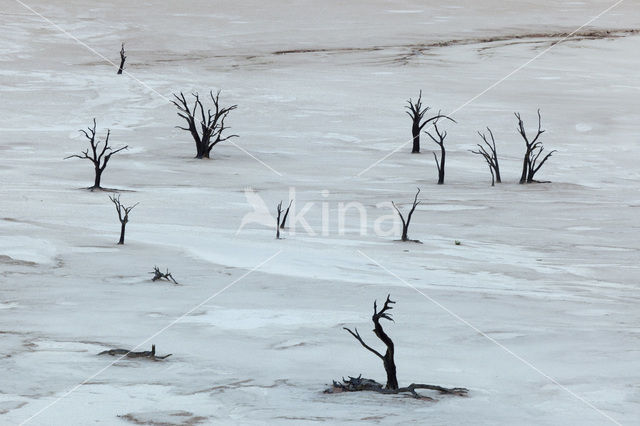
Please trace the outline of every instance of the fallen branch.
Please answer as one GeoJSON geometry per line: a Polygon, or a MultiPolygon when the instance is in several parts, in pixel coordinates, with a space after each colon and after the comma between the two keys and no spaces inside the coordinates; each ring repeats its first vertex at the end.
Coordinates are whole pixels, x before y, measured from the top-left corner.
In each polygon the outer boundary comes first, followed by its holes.
{"type": "Polygon", "coordinates": [[[97,355],[109,355],[114,356],[119,355],[123,355],[129,358],[148,358],[152,360],[163,360],[167,358],[173,354],[169,354],[162,356],[155,356],[155,345],[152,345],[152,351],[146,351],[134,352],[129,350],[123,349],[112,349],[104,351],[97,355]]]}
{"type": "Polygon", "coordinates": [[[430,400],[434,400],[433,398],[419,394],[415,389],[424,389],[437,391],[441,394],[445,394],[461,396],[468,396],[468,389],[464,388],[448,388],[436,385],[413,383],[408,386],[395,389],[388,389],[382,384],[371,379],[362,378],[361,374],[357,377],[350,377],[347,381],[343,378],[341,382],[333,381],[332,387],[323,392],[328,394],[346,392],[371,391],[386,394],[408,394],[417,399],[430,400]]]}
{"type": "Polygon", "coordinates": [[[152,281],[163,280],[169,281],[172,282],[177,285],[179,284],[173,277],[171,273],[170,273],[167,268],[166,273],[162,273],[157,266],[154,266],[154,271],[149,273],[155,275],[152,277],[152,281]]]}

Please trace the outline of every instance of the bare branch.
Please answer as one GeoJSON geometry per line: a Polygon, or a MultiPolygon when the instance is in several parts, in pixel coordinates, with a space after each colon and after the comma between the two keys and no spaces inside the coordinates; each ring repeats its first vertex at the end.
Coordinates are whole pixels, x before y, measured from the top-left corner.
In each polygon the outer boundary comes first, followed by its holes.
{"type": "Polygon", "coordinates": [[[362,346],[373,353],[377,356],[382,359],[384,359],[384,356],[379,352],[366,344],[361,337],[356,327],[354,332],[347,327],[343,327],[343,329],[347,331],[355,338],[360,342],[362,346]]]}

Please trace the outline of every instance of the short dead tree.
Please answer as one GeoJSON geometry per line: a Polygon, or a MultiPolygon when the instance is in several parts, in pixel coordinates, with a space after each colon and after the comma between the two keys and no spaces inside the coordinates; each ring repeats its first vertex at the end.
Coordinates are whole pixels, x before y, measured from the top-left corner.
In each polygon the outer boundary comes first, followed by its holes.
{"type": "Polygon", "coordinates": [[[163,280],[169,281],[174,283],[174,284],[178,285],[178,283],[171,274],[167,268],[166,273],[162,273],[158,267],[154,265],[154,271],[149,273],[155,275],[152,277],[152,281],[163,280]]]}
{"type": "Polygon", "coordinates": [[[90,147],[80,154],[75,154],[64,158],[66,159],[73,158],[87,159],[93,163],[95,173],[94,182],[94,186],[87,188],[92,191],[102,189],[101,184],[101,178],[103,173],[106,168],[109,161],[112,156],[117,153],[128,148],[128,146],[126,146],[113,150],[109,144],[110,130],[107,130],[106,138],[102,144],[99,140],[96,140],[96,120],[94,117],[93,122],[93,127],[89,127],[85,132],[84,128],[80,130],[89,141],[90,147]]]}
{"type": "Polygon", "coordinates": [[[445,173],[445,169],[446,151],[444,143],[447,135],[447,131],[442,131],[438,128],[437,121],[439,120],[434,120],[433,126],[434,134],[429,133],[431,132],[425,131],[425,132],[430,138],[434,142],[440,147],[440,160],[435,152],[433,153],[437,168],[438,172],[438,180],[437,184],[444,184],[445,173]]]}
{"type": "Polygon", "coordinates": [[[283,211],[282,204],[281,200],[277,206],[276,230],[276,239],[281,239],[280,234],[280,229],[284,229],[286,220],[290,210],[291,205],[294,200],[291,200],[288,207],[283,211]],[[284,216],[281,215],[284,211],[284,216]]]}
{"type": "Polygon", "coordinates": [[[292,204],[293,200],[290,200],[290,202],[286,210],[281,222],[279,223],[279,227],[280,229],[284,229],[285,227],[287,218],[292,204]]]}
{"type": "Polygon", "coordinates": [[[125,240],[125,231],[126,225],[129,220],[129,214],[139,203],[127,207],[123,205],[120,201],[120,195],[118,194],[114,196],[109,196],[110,200],[114,203],[121,225],[121,229],[119,242],[116,244],[123,245],[125,240]]]}
{"type": "Polygon", "coordinates": [[[114,356],[121,355],[121,358],[127,357],[130,358],[146,358],[152,360],[163,360],[167,358],[173,354],[169,354],[162,356],[156,355],[155,345],[153,343],[151,351],[143,351],[135,352],[130,350],[124,349],[112,349],[101,352],[97,355],[107,355],[114,356]]]}
{"type": "Polygon", "coordinates": [[[445,118],[455,122],[453,119],[445,115],[439,113],[436,115],[425,119],[425,115],[430,109],[430,107],[423,107],[421,97],[423,91],[420,91],[418,99],[414,102],[411,98],[407,101],[407,105],[404,107],[408,110],[406,112],[412,120],[412,153],[420,153],[420,134],[426,125],[431,122],[441,118],[445,118]]]}
{"type": "Polygon", "coordinates": [[[397,212],[401,220],[402,224],[402,234],[401,241],[406,242],[411,242],[422,243],[418,240],[413,240],[408,238],[408,231],[411,219],[414,212],[416,208],[420,203],[418,196],[420,192],[420,188],[417,188],[417,192],[414,198],[412,206],[405,220],[405,218],[393,201],[392,202],[393,206],[397,212]]]}
{"type": "Polygon", "coordinates": [[[429,400],[433,399],[416,393],[416,389],[422,389],[435,390],[442,394],[450,394],[462,396],[466,396],[469,391],[465,388],[446,388],[441,386],[424,384],[419,384],[413,383],[406,387],[400,387],[397,380],[396,367],[394,359],[395,349],[393,341],[385,332],[380,322],[382,318],[393,322],[390,311],[395,302],[390,299],[389,294],[383,306],[378,312],[377,306],[377,302],[374,301],[373,313],[372,320],[374,324],[374,334],[385,344],[386,348],[384,355],[364,342],[357,329],[352,330],[346,327],[343,328],[349,333],[366,349],[381,359],[387,376],[387,380],[384,386],[382,384],[370,379],[363,379],[361,375],[357,377],[350,376],[348,380],[342,379],[342,382],[333,381],[333,386],[325,391],[325,393],[334,393],[360,391],[373,391],[388,394],[397,394],[406,393],[416,398],[429,400]]]}
{"type": "Polygon", "coordinates": [[[538,108],[538,128],[535,136],[531,139],[528,137],[524,128],[524,124],[519,113],[514,113],[518,121],[518,125],[517,130],[524,140],[526,148],[524,157],[521,177],[519,182],[520,184],[529,183],[539,183],[534,178],[535,175],[549,158],[557,151],[553,150],[543,156],[544,147],[542,143],[539,139],[541,135],[546,131],[541,129],[541,114],[538,108]]]}
{"type": "Polygon", "coordinates": [[[478,131],[478,135],[482,138],[484,144],[477,144],[478,150],[469,150],[473,153],[482,156],[488,165],[491,175],[491,186],[495,186],[495,183],[501,183],[501,178],[498,158],[494,136],[490,128],[486,127],[492,142],[488,142],[487,135],[478,131]]]}
{"type": "Polygon", "coordinates": [[[195,99],[193,106],[190,107],[185,96],[181,91],[179,95],[174,94],[175,99],[172,102],[178,110],[177,114],[186,121],[187,127],[175,126],[190,133],[196,145],[196,159],[210,158],[213,147],[219,143],[238,136],[233,134],[225,136],[223,135],[224,131],[228,129],[225,125],[225,120],[230,112],[238,107],[235,104],[228,107],[222,107],[219,100],[220,90],[215,96],[211,90],[210,95],[214,108],[206,111],[197,93],[191,94],[195,99]]]}
{"type": "Polygon", "coordinates": [[[121,60],[117,74],[120,75],[123,73],[124,67],[125,62],[126,58],[124,46],[124,43],[122,43],[120,52],[120,56],[121,60]]]}

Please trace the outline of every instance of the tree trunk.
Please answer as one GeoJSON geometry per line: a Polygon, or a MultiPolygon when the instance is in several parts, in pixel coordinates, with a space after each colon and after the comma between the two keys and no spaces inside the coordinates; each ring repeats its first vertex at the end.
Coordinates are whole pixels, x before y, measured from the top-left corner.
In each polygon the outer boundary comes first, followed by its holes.
{"type": "Polygon", "coordinates": [[[495,182],[497,183],[501,183],[501,179],[500,172],[498,167],[496,167],[495,170],[495,182]]]}
{"type": "Polygon", "coordinates": [[[101,187],[101,178],[102,170],[98,167],[96,167],[95,170],[95,175],[94,184],[93,188],[97,188],[96,189],[101,187]]]}
{"type": "Polygon", "coordinates": [[[202,145],[200,142],[196,142],[197,153],[195,158],[198,159],[202,159],[204,154],[202,147],[202,145]]]}
{"type": "Polygon", "coordinates": [[[529,160],[529,152],[528,149],[523,160],[523,167],[521,177],[519,183],[522,184],[526,183],[527,179],[529,160]]]}
{"type": "Polygon", "coordinates": [[[120,238],[118,244],[118,245],[122,245],[124,244],[125,236],[125,232],[126,222],[122,222],[121,225],[121,229],[120,238]]]}
{"type": "Polygon", "coordinates": [[[214,146],[208,147],[209,146],[204,146],[203,149],[203,157],[209,159],[210,157],[210,153],[213,147],[214,146]]]}
{"type": "Polygon", "coordinates": [[[438,168],[439,174],[438,183],[439,185],[444,184],[445,170],[445,162],[446,152],[444,146],[445,145],[441,145],[441,150],[440,165],[439,170],[438,168]]]}
{"type": "Polygon", "coordinates": [[[414,124],[412,128],[413,142],[413,144],[412,153],[420,153],[420,127],[414,124]]]}
{"type": "Polygon", "coordinates": [[[393,352],[389,353],[389,350],[385,355],[383,362],[384,367],[387,375],[387,379],[386,388],[391,390],[395,390],[399,387],[396,375],[396,368],[393,357],[393,352]]]}
{"type": "Polygon", "coordinates": [[[401,240],[403,241],[407,241],[408,239],[408,226],[404,225],[403,228],[401,240]]]}

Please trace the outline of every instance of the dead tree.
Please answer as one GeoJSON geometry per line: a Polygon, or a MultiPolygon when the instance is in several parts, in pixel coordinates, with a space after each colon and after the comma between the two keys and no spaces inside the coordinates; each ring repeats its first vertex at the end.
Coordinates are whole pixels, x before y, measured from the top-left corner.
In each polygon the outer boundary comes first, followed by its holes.
{"type": "Polygon", "coordinates": [[[420,188],[417,188],[417,192],[414,199],[412,206],[407,216],[406,220],[398,208],[392,200],[392,204],[395,209],[400,217],[402,224],[402,235],[401,240],[405,242],[409,241],[419,243],[421,242],[418,240],[412,240],[408,238],[408,230],[412,216],[416,208],[420,203],[417,198],[420,192],[420,188]]]}
{"type": "Polygon", "coordinates": [[[387,378],[387,383],[383,386],[382,384],[370,379],[364,379],[360,376],[356,377],[349,377],[349,380],[342,379],[342,383],[333,381],[333,386],[325,391],[325,393],[350,392],[353,391],[373,391],[388,394],[393,394],[408,393],[415,398],[426,399],[433,399],[416,393],[416,389],[424,389],[435,390],[443,394],[452,394],[462,396],[467,396],[468,390],[464,388],[446,388],[441,386],[413,383],[406,387],[399,387],[396,371],[396,367],[394,359],[395,348],[392,340],[385,332],[380,322],[381,319],[386,319],[393,322],[390,311],[395,302],[390,299],[390,295],[388,295],[383,307],[378,311],[376,302],[374,300],[374,306],[372,320],[374,324],[374,334],[386,345],[386,350],[384,355],[364,342],[357,329],[352,330],[346,327],[343,328],[348,332],[365,348],[380,358],[383,362],[387,378]]]}
{"type": "Polygon", "coordinates": [[[214,96],[212,91],[210,91],[210,96],[213,102],[214,109],[208,109],[205,114],[204,107],[197,93],[192,94],[195,99],[193,106],[190,107],[183,93],[174,94],[175,99],[171,102],[176,106],[178,110],[177,114],[186,121],[187,127],[175,126],[190,133],[196,145],[196,159],[210,158],[213,147],[219,143],[238,136],[234,134],[226,136],[223,136],[224,131],[228,129],[225,125],[225,120],[230,112],[238,107],[235,104],[228,107],[221,107],[219,100],[220,91],[214,96]]]}
{"type": "Polygon", "coordinates": [[[282,202],[281,200],[277,206],[276,230],[276,239],[280,239],[280,229],[284,229],[286,219],[288,215],[291,206],[292,200],[291,200],[289,205],[286,210],[282,210],[282,202]],[[284,217],[281,216],[284,211],[284,217]]]}
{"type": "Polygon", "coordinates": [[[280,224],[279,223],[279,228],[282,229],[286,228],[285,227],[286,221],[292,204],[293,200],[290,200],[290,202],[287,208],[280,224]]]}
{"type": "Polygon", "coordinates": [[[153,360],[163,360],[167,358],[173,354],[169,354],[162,356],[157,356],[156,353],[155,346],[153,343],[151,351],[143,351],[135,352],[125,349],[112,349],[101,352],[97,355],[112,355],[110,356],[122,355],[122,357],[135,358],[147,358],[153,360]]]}
{"type": "Polygon", "coordinates": [[[113,151],[109,144],[110,130],[107,130],[106,138],[102,144],[102,146],[100,141],[96,140],[96,120],[94,117],[93,122],[93,127],[88,127],[86,131],[82,129],[80,130],[89,141],[90,147],[80,154],[75,154],[64,158],[66,159],[73,158],[87,159],[92,162],[94,166],[95,175],[94,180],[94,185],[87,189],[94,190],[101,189],[101,178],[103,173],[106,168],[111,156],[119,152],[128,148],[128,145],[114,150],[113,151]]]}
{"type": "Polygon", "coordinates": [[[431,109],[428,106],[423,108],[421,99],[422,91],[420,91],[418,99],[414,102],[411,98],[407,101],[406,112],[412,120],[412,138],[413,142],[412,149],[412,153],[420,153],[420,134],[427,124],[440,118],[444,118],[456,122],[453,119],[445,115],[439,113],[436,115],[425,119],[425,114],[431,109]]]}
{"type": "Polygon", "coordinates": [[[543,156],[544,147],[539,138],[546,131],[541,129],[541,114],[538,108],[538,128],[535,136],[532,140],[528,137],[524,128],[524,124],[519,113],[514,113],[518,121],[518,125],[517,130],[524,140],[526,148],[523,160],[523,164],[521,176],[519,184],[538,182],[533,179],[535,175],[549,158],[551,157],[555,150],[552,151],[543,156]]]}
{"type": "Polygon", "coordinates": [[[445,172],[445,166],[446,152],[444,142],[447,135],[447,131],[440,131],[437,125],[437,120],[433,122],[433,127],[435,134],[435,136],[430,133],[431,132],[425,131],[425,132],[431,139],[434,142],[439,145],[440,149],[440,160],[435,152],[433,153],[437,168],[438,172],[438,180],[437,184],[444,184],[445,172]]]}
{"type": "Polygon", "coordinates": [[[158,267],[154,265],[154,271],[149,273],[154,274],[153,278],[152,276],[152,281],[163,280],[169,281],[175,283],[173,284],[179,285],[167,268],[166,273],[162,273],[158,267]]]}
{"type": "Polygon", "coordinates": [[[115,196],[109,196],[110,200],[114,203],[119,219],[121,226],[120,238],[118,244],[123,246],[125,239],[125,229],[129,219],[129,215],[130,211],[134,209],[139,203],[127,207],[120,203],[120,196],[119,194],[115,196]]]}
{"type": "Polygon", "coordinates": [[[496,182],[501,184],[501,178],[498,158],[494,136],[490,128],[487,126],[487,130],[491,139],[491,142],[488,141],[486,134],[477,131],[478,135],[483,139],[485,145],[477,144],[478,148],[477,150],[471,150],[469,151],[475,154],[480,155],[485,159],[490,171],[492,180],[490,185],[494,186],[496,182]]]}
{"type": "Polygon", "coordinates": [[[344,329],[360,342],[362,346],[380,358],[383,362],[387,378],[385,389],[395,390],[399,389],[396,372],[396,367],[394,359],[394,345],[392,340],[384,331],[380,323],[380,319],[385,319],[393,321],[389,312],[393,308],[389,305],[396,303],[390,300],[390,295],[388,295],[383,307],[379,312],[377,309],[377,302],[374,300],[374,312],[372,318],[374,325],[374,333],[385,345],[387,349],[384,355],[366,344],[359,334],[356,327],[353,332],[348,328],[344,327],[344,329]]]}
{"type": "Polygon", "coordinates": [[[124,43],[122,43],[120,54],[121,61],[117,73],[119,75],[123,74],[124,66],[126,58],[124,46],[124,43]]]}

